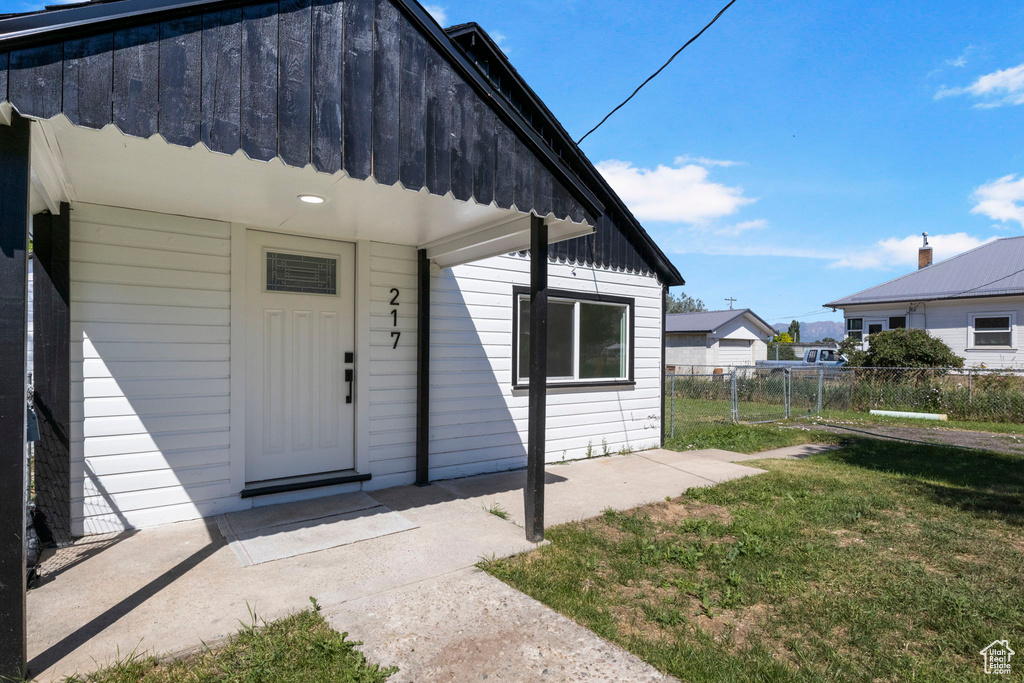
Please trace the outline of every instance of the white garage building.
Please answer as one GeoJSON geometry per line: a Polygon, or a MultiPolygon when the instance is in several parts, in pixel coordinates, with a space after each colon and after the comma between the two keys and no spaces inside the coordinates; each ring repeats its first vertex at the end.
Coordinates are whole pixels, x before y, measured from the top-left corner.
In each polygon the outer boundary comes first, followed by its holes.
{"type": "Polygon", "coordinates": [[[709,367],[725,368],[750,365],[757,361],[767,359],[767,342],[775,335],[775,330],[765,321],[749,309],[727,310],[671,314],[666,316],[666,373],[684,373],[704,370],[709,367]]]}

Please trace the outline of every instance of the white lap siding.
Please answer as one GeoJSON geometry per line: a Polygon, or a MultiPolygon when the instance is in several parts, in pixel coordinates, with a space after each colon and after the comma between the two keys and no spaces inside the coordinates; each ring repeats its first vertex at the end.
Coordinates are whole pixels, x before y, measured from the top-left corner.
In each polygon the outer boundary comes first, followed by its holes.
{"type": "MultiPolygon", "coordinates": [[[[528,395],[525,389],[513,390],[511,378],[513,286],[529,286],[529,259],[517,256],[501,256],[437,272],[432,279],[431,333],[430,461],[432,478],[442,478],[523,466],[526,456],[528,395]]],[[[661,286],[655,277],[556,263],[549,264],[549,288],[630,297],[635,299],[635,387],[550,389],[547,404],[547,460],[551,462],[657,446],[660,434],[661,348],[661,286]]]]}
{"type": "Polygon", "coordinates": [[[102,533],[213,514],[237,504],[238,495],[229,488],[229,316],[230,226],[224,223],[76,203],[71,216],[71,458],[73,534],[102,533]]]}
{"type": "Polygon", "coordinates": [[[404,247],[380,243],[368,243],[369,257],[369,326],[370,360],[369,419],[369,457],[372,479],[363,488],[379,488],[412,483],[415,479],[417,354],[417,250],[412,247],[404,247]],[[397,348],[391,332],[399,332],[397,348]]]}

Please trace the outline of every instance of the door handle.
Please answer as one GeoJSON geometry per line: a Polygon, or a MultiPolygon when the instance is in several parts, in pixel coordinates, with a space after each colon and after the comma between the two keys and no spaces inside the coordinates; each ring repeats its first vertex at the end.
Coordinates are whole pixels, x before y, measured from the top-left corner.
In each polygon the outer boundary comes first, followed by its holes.
{"type": "Polygon", "coordinates": [[[347,368],[345,371],[345,380],[348,384],[348,394],[346,398],[346,403],[351,404],[353,400],[352,388],[353,386],[353,369],[347,368]]]}

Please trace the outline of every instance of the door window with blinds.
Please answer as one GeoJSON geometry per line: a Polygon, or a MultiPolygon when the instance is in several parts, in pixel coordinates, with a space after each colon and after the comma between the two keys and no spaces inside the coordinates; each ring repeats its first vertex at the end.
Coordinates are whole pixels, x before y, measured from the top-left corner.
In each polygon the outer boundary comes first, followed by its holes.
{"type": "MultiPolygon", "coordinates": [[[[633,299],[627,298],[549,290],[548,306],[547,373],[550,384],[598,384],[631,382],[633,378],[633,299]]],[[[529,382],[530,316],[531,306],[528,288],[514,288],[513,385],[524,385],[529,382]]]]}

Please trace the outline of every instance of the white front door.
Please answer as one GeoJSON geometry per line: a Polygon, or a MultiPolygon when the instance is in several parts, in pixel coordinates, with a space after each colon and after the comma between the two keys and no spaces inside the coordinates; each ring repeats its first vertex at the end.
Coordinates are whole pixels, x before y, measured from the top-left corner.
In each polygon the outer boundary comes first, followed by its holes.
{"type": "Polygon", "coordinates": [[[353,244],[255,231],[247,231],[246,419],[245,466],[247,483],[345,470],[354,468],[354,420],[352,384],[345,375],[355,367],[345,353],[354,351],[354,307],[355,257],[353,244]]]}

